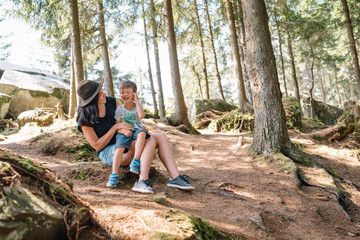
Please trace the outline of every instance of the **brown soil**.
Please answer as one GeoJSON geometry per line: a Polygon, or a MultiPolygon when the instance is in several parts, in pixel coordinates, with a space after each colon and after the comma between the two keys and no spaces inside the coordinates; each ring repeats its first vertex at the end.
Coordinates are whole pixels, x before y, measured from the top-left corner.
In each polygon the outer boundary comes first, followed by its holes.
{"type": "MultiPolygon", "coordinates": [[[[359,215],[360,194],[353,186],[342,184],[346,192],[345,207],[353,221],[350,221],[333,197],[331,193],[319,188],[302,186],[298,188],[293,174],[283,170],[272,158],[265,158],[248,151],[252,137],[250,133],[238,134],[214,133],[203,130],[201,136],[187,135],[160,121],[148,120],[146,122],[152,132],[165,131],[170,141],[175,157],[181,173],[187,174],[196,188],[194,192],[186,192],[166,187],[168,174],[156,155],[150,175],[156,194],[152,195],[134,193],[131,189],[136,179],[127,169],[123,169],[125,178],[117,188],[111,189],[104,187],[111,169],[98,162],[76,162],[73,155],[61,152],[54,156],[46,156],[40,152],[40,142],[20,139],[11,136],[0,145],[20,154],[36,160],[53,171],[65,182],[73,184],[73,191],[91,205],[98,218],[115,239],[156,239],[154,232],[171,233],[175,239],[184,238],[184,229],[177,228],[163,215],[171,209],[180,209],[198,216],[206,220],[221,231],[234,235],[234,239],[357,239],[360,235],[360,213],[359,215]],[[87,180],[76,180],[75,175],[83,168],[87,180]],[[239,135],[243,140],[239,143],[239,135]]],[[[319,155],[340,175],[353,182],[360,185],[360,163],[357,157],[358,144],[349,138],[339,143],[318,142],[310,137],[316,130],[309,133],[290,132],[291,140],[300,144],[307,153],[319,155]]],[[[69,136],[71,130],[66,128],[60,131],[54,132],[61,124],[55,124],[52,128],[44,130],[51,132],[53,141],[70,143],[73,138],[69,136]]]]}

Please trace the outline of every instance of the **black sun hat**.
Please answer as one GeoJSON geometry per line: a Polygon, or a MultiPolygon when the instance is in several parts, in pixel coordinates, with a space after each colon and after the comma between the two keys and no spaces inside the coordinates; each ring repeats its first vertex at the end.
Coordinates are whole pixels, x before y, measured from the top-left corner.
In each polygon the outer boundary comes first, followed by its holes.
{"type": "Polygon", "coordinates": [[[77,93],[79,97],[79,106],[81,107],[85,106],[91,102],[98,93],[102,87],[104,80],[101,78],[98,79],[94,81],[88,80],[84,80],[80,82],[79,87],[78,85],[77,93]]]}

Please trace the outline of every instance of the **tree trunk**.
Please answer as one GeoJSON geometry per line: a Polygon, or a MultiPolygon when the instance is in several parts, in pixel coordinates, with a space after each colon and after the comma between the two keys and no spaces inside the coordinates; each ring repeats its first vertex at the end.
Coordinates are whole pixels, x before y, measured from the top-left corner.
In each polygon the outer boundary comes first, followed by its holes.
{"type": "Polygon", "coordinates": [[[282,102],[280,88],[278,82],[275,58],[271,42],[270,32],[268,26],[268,18],[264,1],[241,0],[244,14],[244,22],[246,34],[246,59],[248,63],[248,73],[253,86],[255,121],[254,137],[251,147],[252,149],[261,153],[270,154],[278,152],[284,152],[289,153],[294,147],[289,138],[286,126],[286,120],[282,102]]]}
{"type": "Polygon", "coordinates": [[[201,75],[196,71],[196,67],[193,63],[191,66],[191,70],[192,70],[196,78],[198,84],[200,96],[201,99],[203,99],[202,87],[201,83],[201,79],[199,75],[201,75]]]}
{"type": "Polygon", "coordinates": [[[357,81],[358,97],[360,100],[360,72],[359,61],[357,52],[356,45],[354,37],[352,24],[348,7],[347,0],[341,0],[345,17],[347,30],[348,32],[349,44],[352,58],[353,66],[354,71],[356,80],[357,81]]]}
{"type": "Polygon", "coordinates": [[[310,69],[311,85],[311,86],[309,90],[310,98],[310,107],[311,111],[310,112],[311,116],[310,116],[313,120],[315,117],[315,106],[313,94],[314,84],[314,71],[313,73],[314,63],[315,61],[313,51],[311,46],[310,45],[312,58],[310,69]]]}
{"type": "Polygon", "coordinates": [[[252,107],[246,97],[243,77],[241,64],[239,51],[238,42],[236,31],[235,21],[234,17],[232,4],[230,0],[226,0],[225,2],[230,33],[230,37],[235,65],[235,70],[238,87],[239,109],[242,110],[247,111],[251,111],[252,107]]]}
{"type": "Polygon", "coordinates": [[[239,40],[240,58],[242,66],[243,77],[244,81],[246,96],[248,100],[252,105],[253,101],[251,85],[247,72],[247,69],[245,59],[245,34],[243,18],[243,13],[241,3],[240,1],[236,1],[238,11],[239,19],[238,29],[239,31],[239,40]]]}
{"type": "Polygon", "coordinates": [[[71,12],[71,43],[73,47],[74,55],[74,68],[76,84],[76,89],[80,81],[84,80],[84,73],[83,68],[82,53],[80,31],[79,23],[78,4],[77,0],[70,0],[71,12]]]}
{"type": "Polygon", "coordinates": [[[222,87],[220,74],[219,72],[217,56],[215,48],[213,36],[211,24],[211,21],[209,13],[207,0],[204,0],[205,5],[206,17],[208,25],[209,37],[210,35],[211,48],[213,53],[214,61],[215,66],[216,76],[218,83],[219,90],[222,100],[226,101],[226,99],[225,99],[222,87]]]}
{"type": "Polygon", "coordinates": [[[107,39],[106,40],[105,22],[104,18],[103,1],[101,0],[97,0],[98,6],[98,12],[100,28],[101,49],[102,59],[103,57],[104,78],[104,90],[106,94],[110,96],[115,97],[114,88],[111,70],[109,57],[107,39]]]}
{"type": "Polygon", "coordinates": [[[142,2],[143,16],[144,30],[145,42],[147,58],[148,66],[148,71],[150,83],[151,90],[153,103],[154,113],[155,116],[159,116],[158,107],[157,109],[156,95],[153,80],[152,76],[152,72],[150,58],[149,51],[148,36],[147,31],[146,16],[144,4],[144,2],[142,2]]]}
{"type": "Polygon", "coordinates": [[[158,88],[158,97],[159,107],[160,117],[161,119],[165,119],[165,108],[163,90],[162,86],[161,71],[160,66],[159,51],[158,46],[157,27],[155,17],[155,7],[154,0],[150,0],[151,7],[150,9],[152,29],[153,38],[154,50],[155,60],[156,72],[158,88]]]}
{"type": "Polygon", "coordinates": [[[76,83],[75,79],[74,62],[74,54],[73,47],[71,44],[71,79],[70,94],[69,101],[70,99],[69,108],[69,118],[73,118],[75,116],[76,104],[77,102],[76,97],[76,83]]]}
{"type": "Polygon", "coordinates": [[[277,18],[277,13],[275,13],[275,22],[277,30],[279,42],[279,49],[280,59],[282,74],[284,86],[285,94],[286,97],[290,96],[288,94],[286,81],[285,72],[284,61],[282,51],[282,45],[281,34],[279,24],[277,18]]]}
{"type": "MultiPolygon", "coordinates": [[[[343,101],[341,96],[340,93],[339,85],[337,75],[337,71],[334,72],[335,82],[336,90],[339,101],[340,107],[344,106],[343,105],[343,101]]],[[[329,76],[329,79],[331,79],[331,76],[329,76]]]]}
{"type": "Polygon", "coordinates": [[[322,100],[325,104],[326,102],[327,97],[326,94],[326,84],[324,84],[325,79],[323,79],[322,72],[322,70],[321,70],[319,65],[317,63],[317,69],[319,82],[320,90],[322,98],[322,100]]]}
{"type": "Polygon", "coordinates": [[[202,31],[201,23],[199,15],[198,10],[197,0],[194,0],[195,11],[196,15],[198,28],[199,36],[199,40],[201,48],[202,57],[203,65],[202,69],[203,71],[205,83],[206,93],[206,98],[209,99],[210,99],[210,94],[208,76],[207,71],[206,58],[204,45],[202,31]]]}
{"type": "Polygon", "coordinates": [[[172,82],[174,98],[175,111],[170,120],[172,125],[178,125],[183,124],[190,128],[190,124],[188,119],[187,112],[181,83],[177,52],[176,45],[176,38],[174,28],[171,0],[164,0],[164,6],[165,24],[167,36],[168,47],[172,82]]]}
{"type": "Polygon", "coordinates": [[[297,100],[301,103],[300,93],[297,79],[296,72],[295,62],[292,48],[292,44],[289,33],[288,35],[288,46],[290,61],[291,69],[292,73],[292,77],[294,86],[295,96],[297,100]]]}

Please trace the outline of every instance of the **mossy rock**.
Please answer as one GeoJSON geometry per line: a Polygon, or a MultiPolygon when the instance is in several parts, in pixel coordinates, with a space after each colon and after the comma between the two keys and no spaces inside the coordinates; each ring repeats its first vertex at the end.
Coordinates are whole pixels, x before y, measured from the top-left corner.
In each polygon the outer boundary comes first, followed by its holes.
{"type": "Polygon", "coordinates": [[[282,99],[286,116],[286,120],[287,128],[290,129],[301,129],[302,127],[302,119],[301,106],[299,102],[296,98],[292,97],[287,97],[282,99]]]}
{"type": "Polygon", "coordinates": [[[253,131],[254,127],[254,115],[251,113],[247,112],[243,112],[237,109],[230,112],[226,113],[217,119],[213,121],[209,124],[209,128],[216,132],[225,132],[229,131],[236,132],[249,131],[253,131]]]}
{"type": "Polygon", "coordinates": [[[209,239],[207,240],[214,239],[224,240],[229,239],[241,239],[241,237],[236,236],[232,236],[222,232],[213,227],[210,223],[201,218],[177,209],[172,209],[165,213],[164,213],[163,217],[177,227],[177,229],[182,229],[181,233],[173,231],[166,232],[160,231],[156,231],[150,234],[147,238],[152,240],[159,239],[209,239]]]}

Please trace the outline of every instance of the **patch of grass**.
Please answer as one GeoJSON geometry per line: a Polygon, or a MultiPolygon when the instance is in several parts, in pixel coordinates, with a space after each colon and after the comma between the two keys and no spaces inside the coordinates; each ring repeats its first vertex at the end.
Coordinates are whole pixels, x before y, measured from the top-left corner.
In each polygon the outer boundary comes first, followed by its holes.
{"type": "Polygon", "coordinates": [[[10,172],[11,168],[11,165],[5,162],[0,162],[0,172],[5,173],[10,172]]]}
{"type": "Polygon", "coordinates": [[[97,161],[99,160],[94,150],[91,146],[87,141],[86,139],[82,139],[81,143],[77,145],[69,145],[65,146],[65,152],[68,153],[76,153],[75,160],[78,161],[97,161]]]}
{"type": "Polygon", "coordinates": [[[150,202],[154,202],[160,204],[161,205],[165,205],[166,201],[166,198],[160,197],[158,198],[154,198],[150,200],[150,202]]]}
{"type": "Polygon", "coordinates": [[[149,236],[149,240],[175,240],[179,239],[179,237],[175,235],[164,232],[156,231],[154,233],[149,236]]]}
{"type": "Polygon", "coordinates": [[[76,171],[74,179],[76,180],[80,180],[84,181],[87,180],[88,171],[84,169],[81,169],[76,171]]]}
{"type": "Polygon", "coordinates": [[[299,142],[293,141],[293,143],[299,150],[303,151],[305,149],[305,145],[304,144],[299,142]]]}

